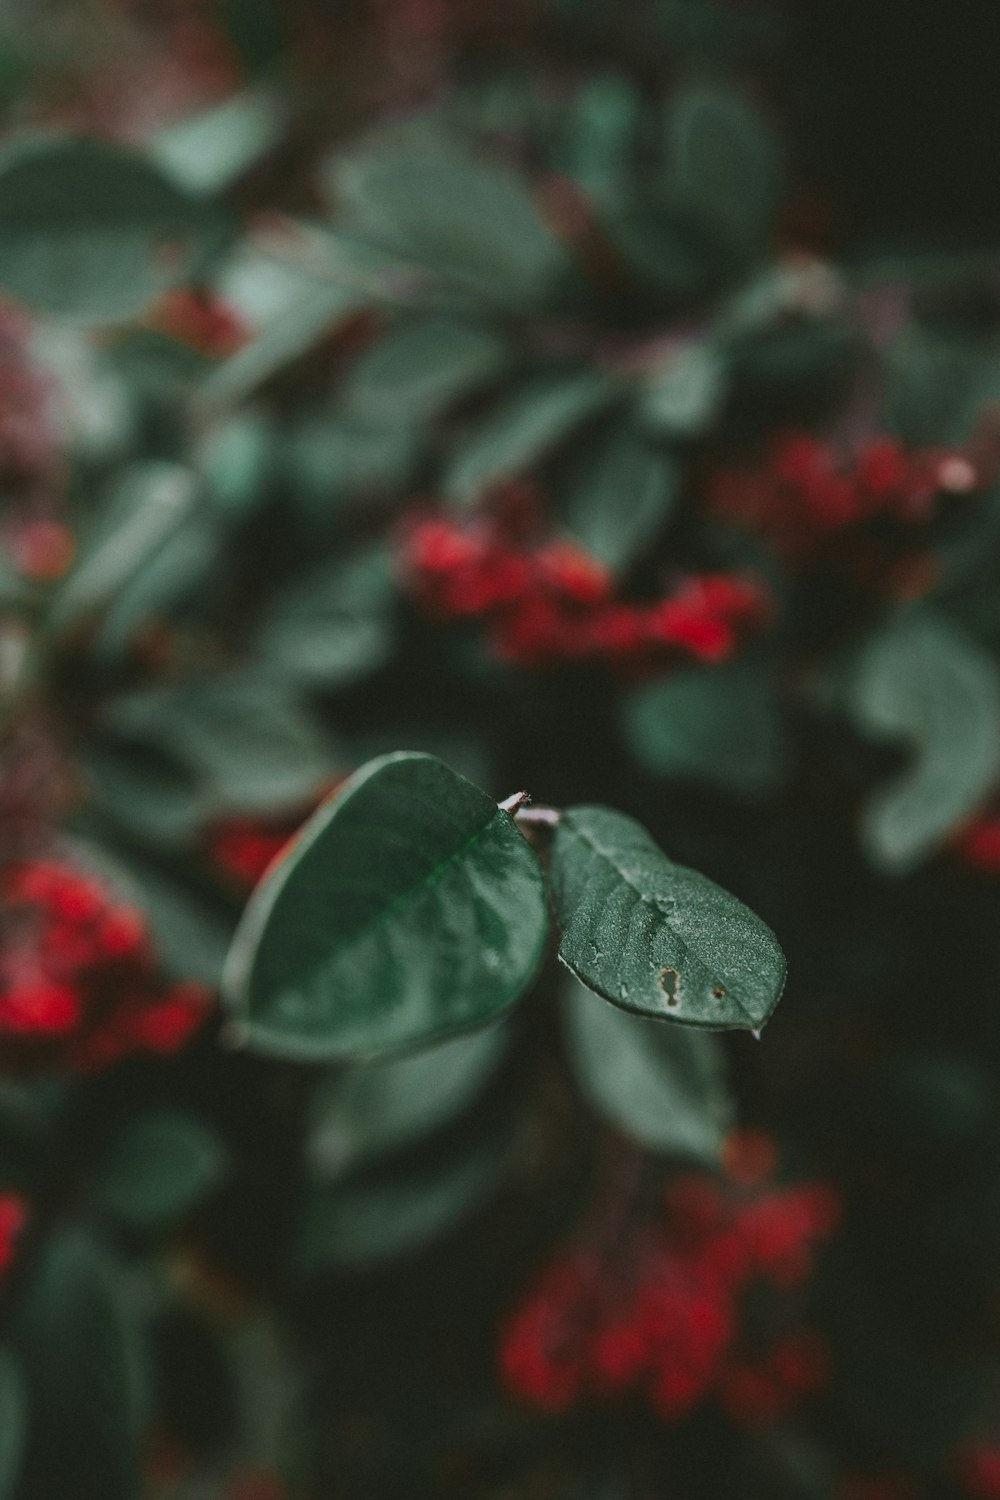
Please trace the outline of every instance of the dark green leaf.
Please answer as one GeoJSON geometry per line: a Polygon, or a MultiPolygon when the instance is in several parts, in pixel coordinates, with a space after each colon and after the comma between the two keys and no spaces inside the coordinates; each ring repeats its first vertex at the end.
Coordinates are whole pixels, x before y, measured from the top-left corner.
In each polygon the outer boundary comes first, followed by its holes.
{"type": "Polygon", "coordinates": [[[690,344],[672,353],[648,377],[641,404],[641,414],[651,427],[677,438],[699,436],[716,417],[726,393],[726,366],[721,350],[707,342],[690,344]]]}
{"type": "Polygon", "coordinates": [[[438,278],[487,301],[524,303],[542,295],[564,266],[562,247],[539,213],[526,187],[500,164],[476,157],[432,128],[418,125],[386,133],[352,156],[337,157],[334,184],[337,200],[353,232],[415,264],[432,268],[438,278]]]}
{"type": "Polygon", "coordinates": [[[390,610],[395,593],[389,561],[383,548],[376,548],[345,561],[338,560],[298,579],[276,599],[263,621],[259,641],[260,655],[288,681],[334,689],[359,679],[380,667],[390,654],[394,640],[390,610]]]}
{"type": "Polygon", "coordinates": [[[510,818],[489,797],[430,756],[402,752],[371,762],[316,814],[280,864],[254,893],[231,950],[225,988],[248,1042],[261,1051],[304,1058],[364,1057],[412,1048],[485,1023],[512,1005],[532,980],[544,950],[548,919],[544,883],[538,861],[510,818]]]}
{"type": "Polygon", "coordinates": [[[27,1422],[27,1407],[26,1394],[18,1362],[10,1350],[0,1347],[0,1500],[15,1500],[25,1444],[27,1422]]]}
{"type": "Polygon", "coordinates": [[[251,323],[255,331],[248,343],[213,368],[197,391],[200,405],[209,412],[239,403],[316,346],[322,339],[365,304],[367,298],[354,287],[341,285],[264,255],[257,259],[251,255],[234,266],[222,290],[251,323]]]}
{"type": "Polygon", "coordinates": [[[195,1116],[177,1111],[143,1114],[129,1123],[117,1136],[99,1172],[94,1192],[102,1208],[125,1226],[142,1231],[160,1231],[186,1215],[225,1180],[229,1167],[229,1151],[214,1130],[195,1116]]]}
{"type": "Polygon", "coordinates": [[[108,659],[121,656],[135,639],[138,632],[152,621],[170,615],[204,593],[217,567],[222,538],[218,521],[200,509],[183,517],[180,523],[144,561],[110,601],[94,641],[94,652],[108,659]]]}
{"type": "Polygon", "coordinates": [[[314,798],[336,768],[331,751],[319,729],[276,680],[247,671],[201,678],[169,688],[154,688],[119,698],[108,711],[107,723],[116,734],[153,745],[174,756],[199,779],[202,801],[213,808],[264,812],[292,807],[314,798]]]}
{"type": "Polygon", "coordinates": [[[434,1168],[355,1185],[332,1183],[315,1186],[307,1198],[299,1231],[296,1258],[299,1269],[306,1273],[359,1267],[416,1251],[452,1229],[491,1194],[507,1158],[508,1132],[495,1133],[434,1168]]]}
{"type": "Polygon", "coordinates": [[[690,85],[672,95],[668,123],[668,141],[673,187],[680,200],[719,238],[725,250],[748,255],[762,248],[776,203],[781,172],[775,135],[750,99],[733,89],[707,83],[690,85]]]}
{"type": "Polygon", "coordinates": [[[615,192],[630,166],[630,158],[641,119],[642,101],[637,89],[623,75],[608,73],[594,78],[582,87],[573,99],[571,109],[562,111],[568,118],[557,159],[558,169],[581,184],[590,196],[599,199],[615,192]]]}
{"type": "Polygon", "coordinates": [[[742,661],[716,668],[693,668],[635,690],[625,701],[623,722],[629,746],[638,764],[655,775],[707,783],[749,795],[768,793],[780,782],[785,766],[785,746],[774,688],[765,669],[752,662],[742,661]]]}
{"type": "Polygon", "coordinates": [[[565,1013],[572,1059],[580,1086],[596,1109],[641,1145],[654,1150],[717,1164],[725,1134],[734,1122],[734,1110],[725,1085],[724,1058],[718,1038],[693,1028],[669,1026],[608,1004],[570,977],[565,993],[565,1013]]]}
{"type": "Polygon", "coordinates": [[[452,501],[471,503],[496,482],[519,475],[529,469],[618,393],[615,384],[604,376],[590,371],[561,377],[541,377],[527,383],[461,441],[444,483],[445,493],[452,501]]]}
{"type": "Polygon", "coordinates": [[[577,807],[564,813],[557,827],[551,858],[551,879],[556,915],[564,930],[558,956],[587,986],[619,1006],[642,1014],[710,1028],[760,1029],[773,1011],[783,989],[786,967],[784,955],[771,929],[736,898],[699,873],[670,861],[636,820],[603,807],[577,807]]]}
{"type": "Polygon", "coordinates": [[[907,744],[915,754],[912,766],[872,796],[863,814],[862,836],[872,859],[886,869],[904,871],[927,856],[992,793],[1000,774],[1000,671],[993,657],[944,617],[925,607],[902,612],[866,645],[849,689],[849,708],[859,727],[876,738],[907,744]]]}
{"type": "Polygon", "coordinates": [[[421,431],[395,422],[381,425],[366,424],[321,412],[300,421],[287,436],[286,461],[295,486],[295,498],[304,511],[325,524],[339,502],[363,500],[367,495],[391,493],[405,486],[420,449],[421,431]]]}
{"type": "Polygon", "coordinates": [[[60,631],[100,613],[138,576],[191,518],[198,500],[197,476],[178,464],[151,462],[128,467],[112,491],[80,553],[79,559],[56,593],[51,606],[52,627],[60,631]]]}
{"type": "Polygon", "coordinates": [[[31,1415],[25,1473],[31,1478],[25,1494],[32,1500],[72,1493],[75,1500],[138,1500],[140,1441],[148,1414],[148,1376],[144,1333],[125,1265],[83,1231],[72,1229],[54,1235],[43,1247],[16,1319],[15,1336],[27,1382],[31,1415]]]}
{"type": "Polygon", "coordinates": [[[240,413],[209,432],[198,454],[198,463],[209,501],[223,516],[241,520],[254,511],[264,496],[272,474],[275,439],[274,427],[267,419],[256,413],[240,413]]]}
{"type": "Polygon", "coordinates": [[[19,144],[0,165],[0,288],[45,313],[85,323],[120,320],[139,312],[157,293],[187,277],[220,231],[217,211],[209,204],[182,191],[149,162],[122,146],[93,139],[69,139],[19,144]]]}
{"type": "Polygon", "coordinates": [[[362,421],[383,425],[428,422],[451,404],[496,378],[511,357],[505,341],[487,330],[439,317],[429,317],[393,326],[356,364],[347,383],[345,398],[348,409],[362,421]]]}
{"type": "Polygon", "coordinates": [[[321,1081],[312,1098],[306,1154],[315,1176],[338,1177],[364,1162],[405,1146],[438,1128],[470,1104],[500,1060],[508,1040],[504,1026],[494,1025],[441,1042],[417,1053],[390,1061],[350,1066],[321,1081]]]}
{"type": "Polygon", "coordinates": [[[143,841],[168,847],[186,842],[194,836],[200,824],[213,810],[205,788],[194,773],[159,753],[151,746],[101,735],[84,754],[81,767],[90,796],[100,809],[117,827],[140,837],[143,841]]]}
{"type": "Polygon", "coordinates": [[[677,469],[673,458],[648,446],[628,430],[615,429],[604,441],[596,454],[580,467],[566,507],[566,522],[570,531],[590,553],[615,572],[622,571],[637,558],[660,531],[671,511],[677,490],[677,469]]]}

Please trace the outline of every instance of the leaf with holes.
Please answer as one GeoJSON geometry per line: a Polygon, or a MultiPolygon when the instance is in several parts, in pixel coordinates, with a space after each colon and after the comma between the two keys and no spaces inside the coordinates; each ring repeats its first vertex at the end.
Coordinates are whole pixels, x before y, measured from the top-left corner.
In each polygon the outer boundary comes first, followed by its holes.
{"type": "Polygon", "coordinates": [[[740,901],[700,873],[670,861],[640,824],[623,814],[601,807],[576,807],[563,813],[552,848],[551,877],[555,911],[563,930],[558,956],[587,986],[615,1004],[637,1013],[715,1029],[761,1029],[780,998],[786,971],[785,957],[772,930],[740,901]]]}
{"type": "Polygon", "coordinates": [[[540,864],[511,819],[488,796],[430,755],[402,752],[369,762],[316,814],[279,864],[253,895],[231,949],[223,985],[247,1043],[263,1053],[307,1059],[364,1058],[414,1048],[489,1022],[513,1004],[530,983],[544,954],[548,907],[540,864]]]}

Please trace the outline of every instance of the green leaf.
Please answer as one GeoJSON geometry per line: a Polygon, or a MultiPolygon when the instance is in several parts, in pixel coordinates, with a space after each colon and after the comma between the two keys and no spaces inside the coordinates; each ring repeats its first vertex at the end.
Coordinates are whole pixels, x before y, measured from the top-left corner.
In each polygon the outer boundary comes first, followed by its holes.
{"type": "Polygon", "coordinates": [[[991,795],[1000,776],[1000,669],[993,657],[944,617],[925,606],[899,613],[863,650],[849,688],[848,707],[859,727],[875,738],[909,745],[915,755],[909,768],[872,796],[862,817],[862,838],[872,859],[884,869],[901,872],[919,863],[991,795]]]}
{"type": "Polygon", "coordinates": [[[750,255],[762,248],[777,201],[781,167],[775,134],[750,99],[731,88],[708,83],[694,83],[672,94],[667,127],[672,186],[680,201],[720,240],[725,251],[750,255]]]}
{"type": "Polygon", "coordinates": [[[116,734],[153,746],[170,755],[197,778],[203,806],[259,813],[296,806],[315,797],[336,768],[330,748],[312,719],[275,680],[247,669],[220,675],[204,676],[173,687],[153,688],[118,698],[107,712],[106,723],[116,734]]]}
{"type": "Polygon", "coordinates": [[[395,595],[391,570],[384,548],[374,548],[346,561],[339,559],[297,580],[277,597],[262,622],[258,645],[262,658],[288,681],[334,689],[360,679],[385,663],[395,642],[390,611],[395,595]]]}
{"type": "Polygon", "coordinates": [[[360,770],[311,820],[279,866],[255,889],[230,952],[224,988],[250,1046],[267,1053],[308,1059],[365,1057],[413,1048],[491,1021],[515,1002],[533,979],[544,952],[547,924],[546,890],[538,861],[510,818],[485,794],[430,756],[404,752],[379,758],[360,770]]]}
{"type": "Polygon", "coordinates": [[[348,1270],[414,1252],[451,1230],[491,1194],[507,1158],[509,1131],[496,1132],[434,1167],[354,1185],[330,1183],[315,1187],[306,1199],[298,1235],[296,1257],[299,1270],[307,1274],[329,1270],[348,1270]]]}
{"type": "Polygon", "coordinates": [[[93,651],[105,660],[123,655],[143,626],[158,618],[169,617],[204,594],[212,579],[218,563],[222,537],[218,521],[200,509],[186,515],[155,551],[147,557],[109,603],[94,640],[93,651]]]}
{"type": "Polygon", "coordinates": [[[197,453],[198,468],[203,478],[207,496],[212,505],[222,516],[241,521],[254,512],[265,495],[272,476],[275,445],[275,433],[272,423],[257,412],[241,412],[208,432],[197,453]]]}
{"type": "Polygon", "coordinates": [[[31,1415],[25,1473],[31,1477],[31,1496],[64,1495],[69,1474],[75,1500],[136,1500],[139,1493],[139,1450],[148,1410],[148,1369],[144,1335],[123,1262],[82,1230],[70,1229],[56,1234],[44,1245],[18,1312],[14,1333],[28,1387],[31,1415]]]}
{"type": "Polygon", "coordinates": [[[102,847],[99,852],[103,858],[109,856],[114,865],[113,880],[135,905],[139,906],[148,920],[158,957],[166,972],[177,979],[196,980],[215,988],[219,985],[233,926],[233,920],[206,901],[203,891],[166,872],[152,860],[143,858],[130,849],[109,851],[102,847]]]}
{"type": "Polygon", "coordinates": [[[714,785],[749,796],[765,794],[777,787],[785,771],[785,743],[774,688],[766,671],[757,663],[743,661],[719,667],[690,669],[637,689],[624,700],[622,724],[635,761],[652,774],[714,785]]]}
{"type": "Polygon", "coordinates": [[[496,1066],[508,1043],[506,1028],[496,1025],[446,1040],[414,1054],[389,1061],[357,1065],[341,1070],[322,1080],[312,1097],[305,1150],[313,1174],[320,1177],[339,1177],[363,1163],[414,1142],[446,1123],[472,1102],[496,1066]]]}
{"type": "Polygon", "coordinates": [[[676,497],[678,475],[674,459],[652,448],[627,430],[616,428],[578,470],[564,515],[569,530],[589,552],[616,573],[625,570],[657,536],[671,512],[676,497]]]}
{"type": "Polygon", "coordinates": [[[174,1110],[144,1114],[128,1123],[119,1133],[99,1171],[95,1191],[100,1207],[128,1228],[146,1232],[162,1230],[186,1215],[225,1181],[230,1165],[229,1151],[215,1131],[193,1115],[174,1110]]]}
{"type": "Polygon", "coordinates": [[[83,752],[81,766],[90,796],[116,826],[149,842],[169,847],[188,842],[195,835],[200,824],[213,810],[205,788],[194,773],[148,746],[132,741],[121,741],[110,735],[101,735],[83,752]]]}
{"type": "Polygon", "coordinates": [[[447,407],[494,380],[509,362],[510,354],[505,340],[484,329],[439,317],[425,317],[395,325],[363,355],[352,370],[343,396],[348,410],[362,421],[377,425],[410,424],[430,421],[447,407]]]}
{"type": "Polygon", "coordinates": [[[641,123],[642,103],[638,90],[622,74],[608,73],[595,77],[581,87],[568,109],[563,109],[567,122],[556,160],[557,170],[578,181],[590,196],[599,200],[616,192],[629,171],[636,138],[641,123]]]}
{"type": "Polygon", "coordinates": [[[785,957],[770,927],[733,896],[701,874],[668,860],[639,822],[603,807],[576,807],[562,814],[553,844],[550,871],[555,913],[564,930],[558,956],[589,988],[627,1010],[697,1026],[760,1030],[779,1000],[786,973],[785,957]]]}
{"type": "Polygon", "coordinates": [[[420,450],[422,430],[394,422],[387,425],[372,425],[332,416],[325,409],[298,422],[288,434],[285,458],[294,486],[294,498],[305,513],[314,516],[325,525],[338,502],[363,500],[370,495],[391,494],[406,486],[420,450]]]}
{"type": "Polygon", "coordinates": [[[159,292],[187,278],[221,231],[218,212],[212,205],[184,192],[151,163],[119,145],[93,139],[60,139],[18,144],[0,165],[0,289],[42,312],[84,323],[118,321],[140,312],[159,292]]]}
{"type": "Polygon", "coordinates": [[[337,201],[351,231],[419,266],[430,267],[439,279],[483,300],[520,306],[541,297],[565,266],[561,245],[536,208],[528,189],[499,163],[479,158],[424,123],[386,132],[353,155],[338,154],[334,163],[333,185],[337,201]]]}
{"type": "Polygon", "coordinates": [[[666,1025],[608,1004],[571,977],[564,994],[564,1013],[572,1059],[579,1084],[594,1108],[645,1148],[717,1164],[723,1142],[735,1116],[725,1084],[725,1061],[719,1039],[700,1030],[666,1025]]]}
{"type": "Polygon", "coordinates": [[[195,114],[187,116],[153,133],[147,147],[172,177],[196,193],[221,192],[276,145],[286,124],[286,110],[279,95],[270,89],[258,88],[234,95],[195,114]]]}
{"type": "Polygon", "coordinates": [[[640,406],[641,414],[650,426],[673,437],[686,438],[701,435],[715,418],[726,394],[726,366],[720,349],[707,342],[690,344],[672,353],[649,376],[640,406]]]}
{"type": "Polygon", "coordinates": [[[111,492],[83,546],[78,561],[55,594],[49,611],[52,629],[65,630],[96,615],[113,603],[134,578],[145,570],[191,518],[198,501],[197,476],[181,465],[157,461],[129,466],[111,492]]]}
{"type": "Polygon", "coordinates": [[[483,492],[498,481],[520,475],[533,466],[618,393],[617,385],[602,375],[587,371],[572,375],[539,377],[526,383],[511,398],[462,439],[444,482],[445,495],[463,505],[475,501],[483,492]]]}
{"type": "Polygon", "coordinates": [[[13,1500],[17,1493],[19,1475],[21,1471],[27,1425],[27,1399],[19,1365],[13,1352],[0,1346],[0,1500],[13,1500]]]}
{"type": "Polygon", "coordinates": [[[368,301],[366,295],[355,288],[339,284],[320,274],[281,261],[275,254],[249,244],[233,261],[217,290],[255,330],[248,343],[210,370],[197,391],[198,404],[209,413],[239,403],[305,355],[368,301]]]}

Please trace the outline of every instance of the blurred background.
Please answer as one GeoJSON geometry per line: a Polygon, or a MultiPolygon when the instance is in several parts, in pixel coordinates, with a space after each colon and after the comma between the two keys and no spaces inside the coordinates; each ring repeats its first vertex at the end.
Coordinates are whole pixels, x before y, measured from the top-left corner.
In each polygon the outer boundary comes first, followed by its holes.
{"type": "Polygon", "coordinates": [[[989,1500],[1000,1495],[1000,221],[996,5],[808,0],[5,0],[0,13],[0,1485],[11,1500],[989,1500]],[[606,804],[638,818],[668,853],[731,889],[772,925],[790,959],[787,993],[761,1039],[642,1022],[599,1004],[553,962],[520,1007],[498,1025],[390,1062],[302,1064],[242,1047],[218,994],[224,957],[251,890],[315,807],[370,758],[395,749],[427,750],[500,800],[526,787],[539,805],[606,804]]]}

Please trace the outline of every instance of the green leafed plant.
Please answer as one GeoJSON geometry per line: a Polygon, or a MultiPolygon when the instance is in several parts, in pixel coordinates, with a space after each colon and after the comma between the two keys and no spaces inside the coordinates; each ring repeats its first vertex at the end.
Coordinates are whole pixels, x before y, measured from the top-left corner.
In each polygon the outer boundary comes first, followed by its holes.
{"type": "MultiPolygon", "coordinates": [[[[529,988],[542,959],[548,923],[546,887],[538,858],[509,812],[431,756],[403,752],[372,761],[318,812],[254,894],[230,952],[224,985],[242,1038],[260,1051],[302,1058],[374,1057],[422,1045],[487,1023],[505,1012],[529,988]]],[[[562,932],[559,956],[590,988],[614,1003],[650,1016],[711,1028],[763,1027],[781,994],[785,959],[768,926],[708,878],[671,862],[634,820],[602,808],[527,814],[534,828],[556,824],[551,853],[551,897],[562,932]]]]}

